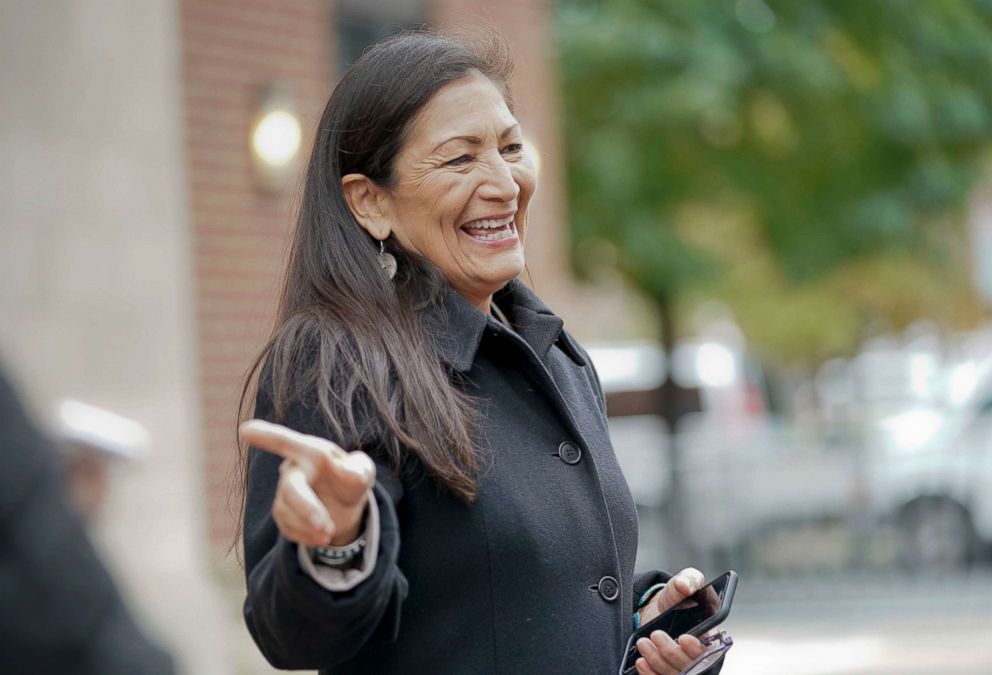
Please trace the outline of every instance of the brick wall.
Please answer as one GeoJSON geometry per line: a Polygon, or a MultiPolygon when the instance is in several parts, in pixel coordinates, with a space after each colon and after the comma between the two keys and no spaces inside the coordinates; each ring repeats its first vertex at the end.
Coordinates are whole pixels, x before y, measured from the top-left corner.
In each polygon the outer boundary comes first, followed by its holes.
{"type": "Polygon", "coordinates": [[[255,188],[248,140],[260,89],[275,81],[286,86],[296,99],[305,135],[300,149],[304,156],[312,140],[312,130],[330,91],[334,59],[331,5],[324,0],[184,0],[181,4],[185,124],[191,224],[193,232],[197,302],[198,358],[210,536],[215,552],[222,552],[233,531],[228,508],[228,494],[235,450],[236,407],[243,375],[270,330],[292,217],[293,190],[277,197],[255,188]]]}

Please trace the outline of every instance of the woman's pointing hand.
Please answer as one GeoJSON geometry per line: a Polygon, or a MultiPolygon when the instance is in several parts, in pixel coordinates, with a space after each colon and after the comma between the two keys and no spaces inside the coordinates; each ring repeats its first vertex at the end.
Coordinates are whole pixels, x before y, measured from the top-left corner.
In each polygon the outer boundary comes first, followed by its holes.
{"type": "Polygon", "coordinates": [[[259,420],[250,420],[240,426],[240,436],[248,444],[283,458],[272,513],[278,528],[286,539],[308,546],[345,545],[355,540],[359,535],[370,489],[375,482],[375,465],[369,456],[359,451],[348,453],[329,440],[299,433],[283,426],[259,420]]]}

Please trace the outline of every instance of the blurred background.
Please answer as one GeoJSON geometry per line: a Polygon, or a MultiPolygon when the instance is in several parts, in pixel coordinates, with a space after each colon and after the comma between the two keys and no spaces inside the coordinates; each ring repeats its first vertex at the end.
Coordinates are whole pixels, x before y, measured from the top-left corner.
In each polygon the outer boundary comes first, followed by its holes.
{"type": "Polygon", "coordinates": [[[638,504],[641,521],[640,568],[697,565],[710,577],[732,566],[743,580],[728,627],[736,639],[724,674],[992,673],[992,353],[992,3],[987,0],[557,0],[0,0],[0,359],[54,435],[67,435],[65,397],[100,406],[140,424],[103,441],[98,467],[67,454],[67,464],[84,487],[92,532],[137,612],[190,673],[270,673],[239,619],[244,584],[234,552],[231,489],[238,393],[245,372],[271,327],[303,162],[317,118],[340,72],[371,43],[406,26],[499,30],[516,54],[516,113],[540,162],[540,185],[527,244],[529,282],[590,350],[607,390],[614,444],[638,504]]]}

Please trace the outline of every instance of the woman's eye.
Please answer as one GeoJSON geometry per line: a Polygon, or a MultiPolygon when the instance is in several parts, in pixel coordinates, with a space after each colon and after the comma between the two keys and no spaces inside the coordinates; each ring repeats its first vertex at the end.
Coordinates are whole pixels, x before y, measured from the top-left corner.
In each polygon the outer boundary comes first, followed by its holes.
{"type": "Polygon", "coordinates": [[[515,144],[510,144],[504,147],[503,152],[510,154],[515,154],[523,151],[523,143],[513,143],[515,144]]]}
{"type": "Polygon", "coordinates": [[[445,165],[450,166],[455,166],[462,165],[466,164],[472,160],[471,156],[466,154],[445,162],[445,165]]]}

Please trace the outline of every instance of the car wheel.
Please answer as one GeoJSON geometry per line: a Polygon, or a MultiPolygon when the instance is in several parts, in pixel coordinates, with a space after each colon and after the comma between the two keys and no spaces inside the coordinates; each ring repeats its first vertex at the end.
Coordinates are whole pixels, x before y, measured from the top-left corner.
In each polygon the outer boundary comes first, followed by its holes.
{"type": "Polygon", "coordinates": [[[903,521],[903,557],[908,568],[918,571],[958,569],[965,566],[969,560],[974,543],[974,534],[969,515],[963,507],[949,499],[927,499],[914,503],[905,511],[903,521]]]}

